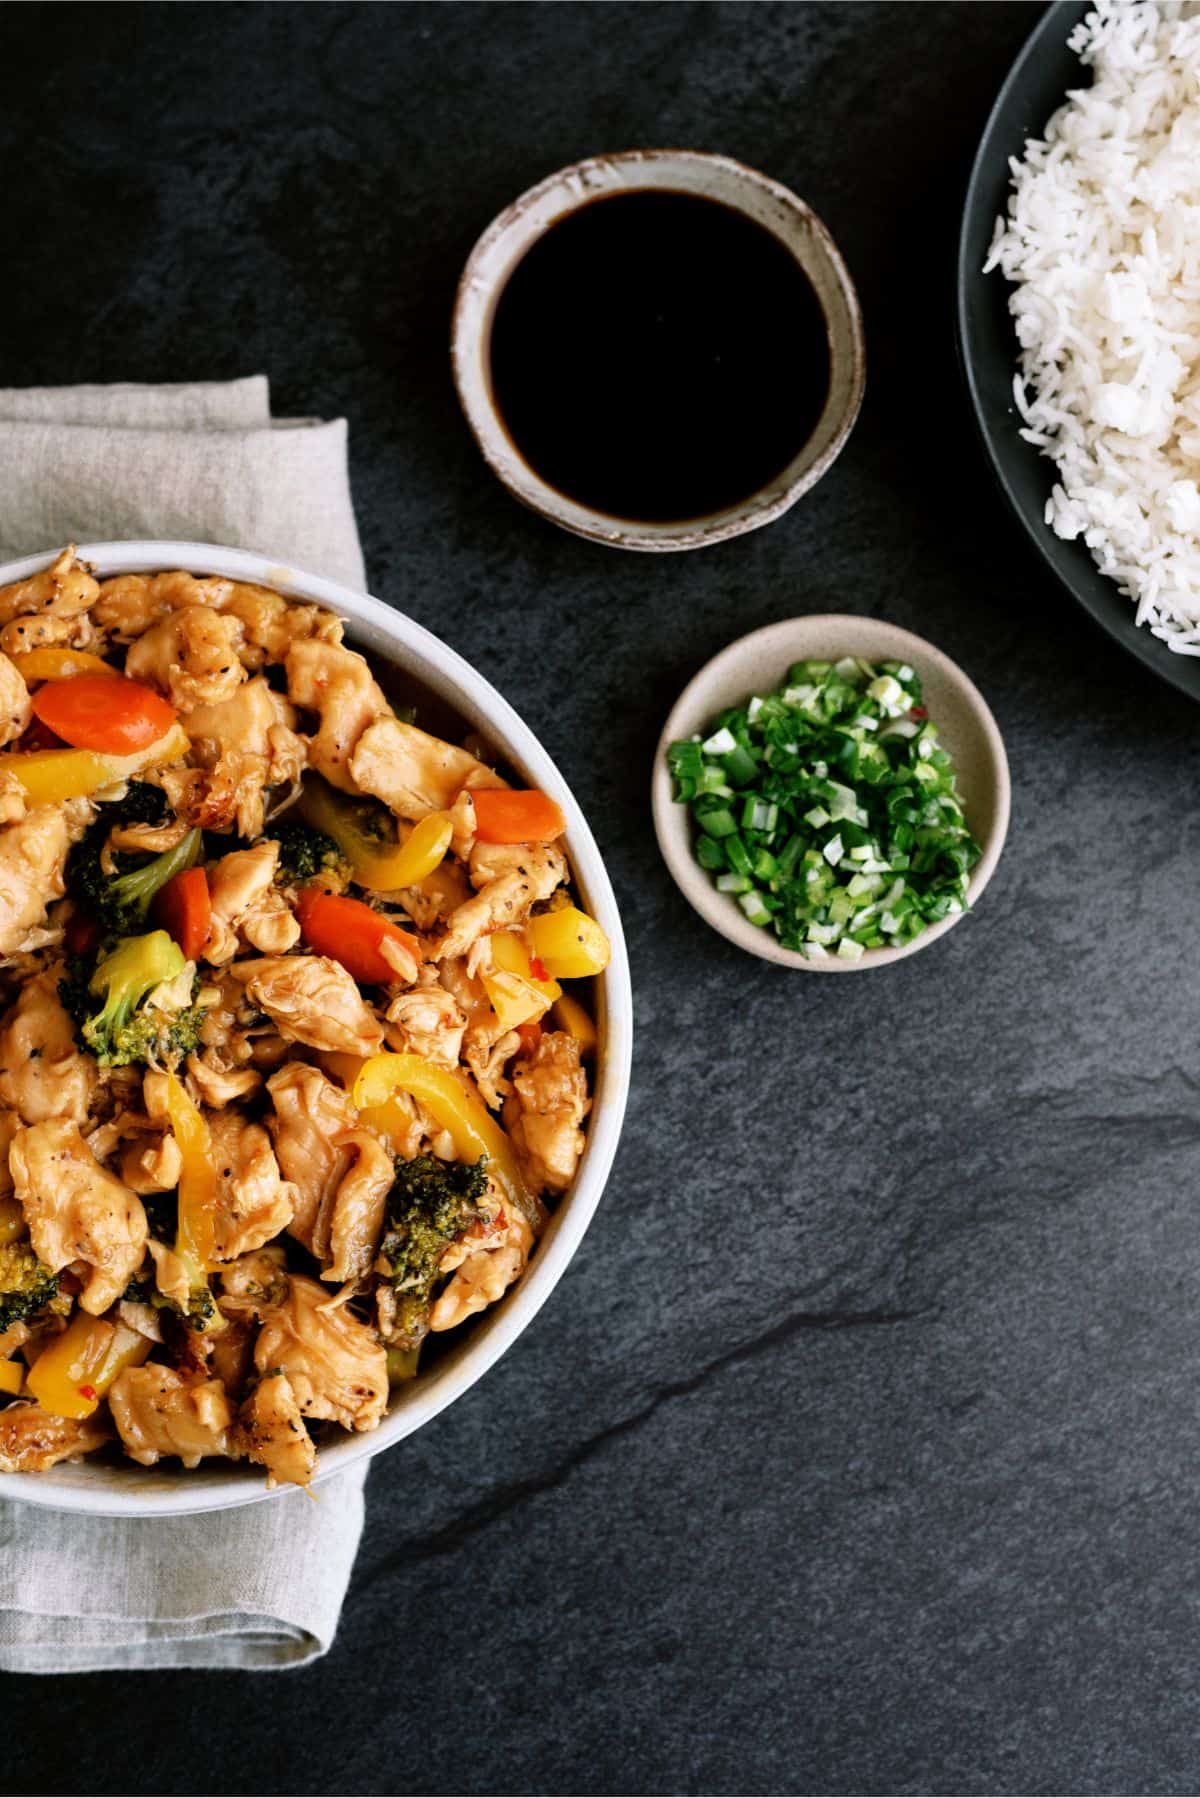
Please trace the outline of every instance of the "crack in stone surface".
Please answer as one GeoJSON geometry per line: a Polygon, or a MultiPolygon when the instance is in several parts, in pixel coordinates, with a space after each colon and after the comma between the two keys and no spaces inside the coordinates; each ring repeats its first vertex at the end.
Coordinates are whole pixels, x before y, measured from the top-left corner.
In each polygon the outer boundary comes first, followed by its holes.
{"type": "Polygon", "coordinates": [[[822,1312],[800,1312],[791,1314],[762,1333],[730,1349],[685,1378],[668,1383],[655,1391],[638,1409],[582,1441],[546,1472],[501,1486],[488,1497],[469,1507],[458,1519],[431,1534],[392,1551],[355,1577],[374,1582],[407,1566],[454,1552],[465,1540],[499,1520],[524,1501],[558,1489],[577,1471],[615,1442],[641,1429],[663,1406],[694,1394],[713,1376],[784,1345],[806,1332],[895,1326],[917,1321],[933,1312],[934,1306],[920,1309],[838,1309],[822,1312]]]}

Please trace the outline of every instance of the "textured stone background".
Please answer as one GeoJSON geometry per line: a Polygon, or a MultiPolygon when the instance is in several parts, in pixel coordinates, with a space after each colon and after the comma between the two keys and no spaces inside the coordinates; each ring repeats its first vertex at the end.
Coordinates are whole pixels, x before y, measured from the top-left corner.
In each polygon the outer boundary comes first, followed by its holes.
{"type": "Polygon", "coordinates": [[[355,491],[374,588],[479,663],[540,733],[572,782],[610,859],[632,947],[639,1045],[629,1122],[609,1194],[569,1275],[516,1351],[446,1415],[374,1466],[368,1531],[336,1648],[314,1671],[257,1680],[218,1675],[7,1682],[5,1784],[23,1792],[1195,1792],[1200,1689],[1196,1645],[1200,1101],[1195,1022],[1197,714],[1101,638],[1045,578],[1008,521],[977,452],[953,361],[950,272],[965,171],[989,103],[1037,8],[1000,5],[8,6],[0,14],[5,268],[0,383],[271,375],[276,408],[350,417],[355,491]],[[869,338],[868,400],[847,452],[821,485],[776,527],[697,557],[627,558],[574,541],[520,511],[484,472],[455,409],[445,351],[452,286],[475,234],[521,188],[567,159],[644,142],[714,147],[764,167],[810,199],[835,232],[860,287],[869,338]],[[742,957],[684,908],[656,855],[646,798],[653,742],[672,695],[731,636],[800,610],[883,614],[934,638],[981,682],[1006,734],[1017,792],[1010,846],[980,912],[933,950],[877,978],[797,979],[742,957]]]}

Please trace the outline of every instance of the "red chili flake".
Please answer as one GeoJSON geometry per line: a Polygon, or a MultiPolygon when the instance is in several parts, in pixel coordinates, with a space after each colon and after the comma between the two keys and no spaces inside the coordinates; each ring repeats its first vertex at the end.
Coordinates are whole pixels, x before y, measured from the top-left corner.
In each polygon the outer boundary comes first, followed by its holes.
{"type": "Polygon", "coordinates": [[[543,961],[537,957],[532,957],[530,961],[530,969],[535,980],[549,983],[550,977],[543,961]]]}
{"type": "Polygon", "coordinates": [[[80,1395],[89,1401],[95,1401],[98,1397],[97,1389],[90,1385],[83,1385],[78,1388],[80,1395]]]}
{"type": "Polygon", "coordinates": [[[924,719],[928,717],[928,709],[923,705],[913,706],[910,710],[910,716],[915,719],[924,719]]]}

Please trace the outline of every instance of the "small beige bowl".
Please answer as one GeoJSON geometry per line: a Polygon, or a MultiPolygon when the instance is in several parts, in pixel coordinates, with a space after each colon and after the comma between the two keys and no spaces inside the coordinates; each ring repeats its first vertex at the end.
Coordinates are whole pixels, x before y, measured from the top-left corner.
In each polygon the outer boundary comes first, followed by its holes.
{"type": "Polygon", "coordinates": [[[731,942],[757,956],[803,972],[844,973],[885,966],[921,950],[947,932],[965,913],[946,916],[904,946],[867,950],[856,963],[835,957],[809,958],[781,946],[771,931],[749,923],[732,897],[717,890],[712,877],[693,858],[690,807],[676,802],[665,753],[672,742],[705,731],[720,710],[778,687],[791,663],[803,660],[835,660],[848,655],[872,661],[895,660],[910,663],[920,673],[926,706],[954,763],[966,819],[983,852],[970,877],[969,904],[974,907],[994,871],[1006,837],[1010,813],[1011,787],[1006,753],[995,719],[979,690],[953,661],[925,640],[891,623],[850,615],[829,614],[787,619],[737,640],[706,665],[685,688],[666,722],[658,747],[652,781],[652,807],[659,846],[677,886],[699,914],[731,942]]]}
{"type": "Polygon", "coordinates": [[[472,250],[459,284],[452,327],[452,371],[463,408],[486,462],[515,497],[552,522],[593,541],[625,549],[658,552],[692,549],[758,528],[780,516],[827,471],[845,443],[859,411],[866,376],[863,329],[855,290],[838,250],[822,222],[802,200],[778,182],[728,157],[692,151],[641,150],[590,159],[560,170],[526,192],[490,224],[472,250]],[[590,201],[621,190],[679,190],[725,203],[764,226],[789,249],[809,278],[825,316],[830,358],[830,387],[825,407],[806,445],[777,477],[747,500],[708,516],[679,522],[647,523],[619,519],[575,502],[541,479],[517,451],[496,408],[489,370],[491,328],[497,300],[513,268],[550,225],[590,201]]]}

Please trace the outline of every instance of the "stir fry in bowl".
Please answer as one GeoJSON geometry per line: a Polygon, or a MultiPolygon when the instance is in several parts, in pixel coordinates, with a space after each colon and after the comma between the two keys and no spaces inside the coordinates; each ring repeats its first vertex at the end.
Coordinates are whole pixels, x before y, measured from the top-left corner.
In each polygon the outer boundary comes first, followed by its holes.
{"type": "Polygon", "coordinates": [[[416,1375],[424,1344],[493,1304],[521,1276],[551,1207],[572,1181],[583,1146],[595,1033],[583,986],[609,959],[603,930],[572,902],[559,807],[546,793],[511,788],[478,742],[462,745],[421,730],[387,695],[332,613],[255,585],[176,572],[97,579],[69,548],[48,570],[0,590],[0,1396],[0,1472],[36,1471],[115,1446],[142,1464],[218,1456],[259,1462],[272,1482],[308,1483],[317,1462],[312,1426],[375,1430],[393,1385],[416,1375]]]}

